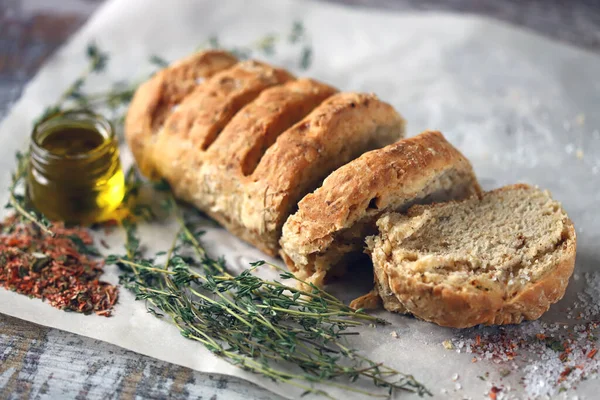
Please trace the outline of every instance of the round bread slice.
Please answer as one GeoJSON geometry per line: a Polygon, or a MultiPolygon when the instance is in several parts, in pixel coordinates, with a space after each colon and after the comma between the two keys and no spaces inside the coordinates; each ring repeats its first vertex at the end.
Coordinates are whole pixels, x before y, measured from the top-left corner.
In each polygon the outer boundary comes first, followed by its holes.
{"type": "Polygon", "coordinates": [[[363,251],[365,237],[376,233],[375,223],[381,214],[391,211],[405,211],[412,204],[464,198],[481,193],[469,161],[437,131],[428,131],[419,135],[364,154],[359,158],[341,167],[331,174],[317,190],[303,198],[296,213],[289,218],[285,224],[280,242],[282,249],[280,254],[292,272],[301,279],[321,287],[328,272],[342,273],[345,265],[363,251]]]}
{"type": "Polygon", "coordinates": [[[412,207],[407,214],[387,213],[376,222],[381,233],[366,240],[373,260],[377,290],[383,295],[384,306],[392,311],[400,304],[417,317],[444,326],[462,328],[478,325],[512,324],[539,318],[551,305],[562,298],[574,267],[576,251],[576,236],[573,224],[558,202],[551,199],[549,193],[521,184],[504,187],[484,194],[482,198],[472,198],[465,201],[412,207]],[[385,301],[395,297],[394,303],[385,301]]]}

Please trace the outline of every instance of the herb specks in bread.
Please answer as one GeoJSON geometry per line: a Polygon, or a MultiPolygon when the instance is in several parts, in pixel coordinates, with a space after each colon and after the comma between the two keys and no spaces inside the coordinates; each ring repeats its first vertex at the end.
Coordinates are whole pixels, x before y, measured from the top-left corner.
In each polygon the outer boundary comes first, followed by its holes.
{"type": "Polygon", "coordinates": [[[372,256],[377,283],[387,293],[391,293],[408,311],[419,317],[445,326],[464,327],[480,324],[495,324],[518,323],[525,319],[536,319],[563,295],[574,265],[575,253],[575,232],[572,224],[558,202],[551,199],[548,193],[526,185],[513,185],[487,193],[480,199],[474,198],[461,202],[452,202],[429,206],[414,206],[406,215],[389,213],[378,220],[379,235],[368,239],[367,243],[372,256]]]}

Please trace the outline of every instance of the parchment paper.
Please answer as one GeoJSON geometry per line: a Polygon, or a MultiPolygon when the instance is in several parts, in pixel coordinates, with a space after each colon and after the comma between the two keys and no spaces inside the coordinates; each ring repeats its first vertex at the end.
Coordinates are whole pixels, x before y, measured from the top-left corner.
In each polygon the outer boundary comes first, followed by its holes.
{"type": "MultiPolygon", "coordinates": [[[[72,40],[43,67],[0,127],[0,188],[5,194],[15,150],[25,146],[33,119],[58,97],[84,67],[83,49],[93,39],[112,56],[107,73],[92,80],[88,89],[102,89],[116,80],[138,78],[151,70],[146,60],[151,53],[173,60],[191,52],[211,35],[218,34],[222,44],[242,45],[269,32],[288,32],[293,20],[302,20],[314,41],[314,62],[307,74],[343,89],[374,92],[394,105],[408,119],[409,136],[428,128],[439,129],[471,159],[484,187],[488,189],[515,182],[526,182],[550,189],[574,220],[578,235],[577,274],[599,267],[600,201],[600,58],[487,19],[443,14],[407,14],[397,15],[303,1],[272,0],[257,2],[238,0],[201,1],[183,0],[112,0],[100,9],[72,40]]],[[[246,378],[283,396],[293,398],[301,392],[289,386],[281,386],[220,361],[195,342],[182,338],[175,328],[147,313],[144,306],[123,289],[114,318],[84,316],[55,310],[43,302],[0,289],[0,313],[113,343],[140,353],[205,372],[217,372],[246,378]]],[[[490,371],[490,381],[499,375],[492,362],[471,363],[471,355],[445,350],[441,343],[459,333],[406,317],[378,312],[394,324],[388,327],[364,328],[353,343],[372,359],[382,361],[416,376],[437,394],[447,388],[449,398],[484,398],[491,384],[476,378],[484,371],[490,371]],[[457,389],[451,376],[459,372],[461,388],[457,389]]],[[[233,268],[241,270],[248,263],[266,256],[217,228],[209,228],[206,242],[215,254],[225,254],[233,268]]],[[[155,251],[168,246],[173,226],[144,226],[142,239],[155,251]]],[[[566,298],[542,318],[547,322],[564,318],[563,310],[586,283],[581,279],[570,284],[566,298]]],[[[332,286],[333,292],[348,300],[369,287],[364,281],[351,287],[347,282],[332,286]]],[[[291,52],[284,51],[270,60],[293,69],[298,65],[291,52]]],[[[578,393],[592,397],[599,381],[588,380],[578,386],[578,393]]],[[[107,237],[112,249],[121,249],[123,238],[118,234],[107,237]]],[[[116,284],[118,272],[108,267],[105,278],[116,284]]],[[[516,387],[520,376],[514,373],[503,381],[516,387]]],[[[355,398],[330,388],[333,397],[355,398]]],[[[124,150],[125,163],[132,157],[124,150]]]]}

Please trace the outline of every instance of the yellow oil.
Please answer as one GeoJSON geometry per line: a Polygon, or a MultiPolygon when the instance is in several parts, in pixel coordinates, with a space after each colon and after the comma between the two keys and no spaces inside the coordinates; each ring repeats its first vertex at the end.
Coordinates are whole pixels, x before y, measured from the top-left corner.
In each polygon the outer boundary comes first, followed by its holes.
{"type": "Polygon", "coordinates": [[[97,121],[99,117],[86,114],[80,115],[71,114],[58,120],[51,120],[37,127],[32,139],[28,187],[28,195],[34,207],[50,219],[82,224],[88,224],[110,219],[114,210],[119,206],[123,199],[125,191],[124,177],[119,158],[118,144],[108,121],[97,121]]]}
{"type": "Polygon", "coordinates": [[[90,127],[67,126],[56,130],[51,131],[42,137],[41,136],[40,145],[51,153],[58,156],[67,156],[84,155],[102,145],[106,139],[101,133],[90,127]]]}

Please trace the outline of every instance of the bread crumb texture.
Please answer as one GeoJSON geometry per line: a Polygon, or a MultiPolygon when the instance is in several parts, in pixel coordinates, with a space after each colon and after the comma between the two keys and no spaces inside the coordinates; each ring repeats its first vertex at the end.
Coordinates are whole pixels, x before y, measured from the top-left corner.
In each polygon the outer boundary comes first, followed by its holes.
{"type": "Polygon", "coordinates": [[[387,213],[378,220],[379,235],[369,237],[366,241],[374,263],[376,287],[383,299],[386,309],[398,311],[398,303],[415,316],[444,326],[467,327],[479,324],[509,324],[538,318],[554,303],[562,298],[574,267],[576,247],[576,237],[573,225],[559,203],[551,199],[549,193],[526,185],[512,185],[487,193],[480,199],[475,197],[461,202],[452,202],[428,206],[414,206],[405,214],[387,213]],[[386,300],[390,295],[396,301],[386,300]]]}

